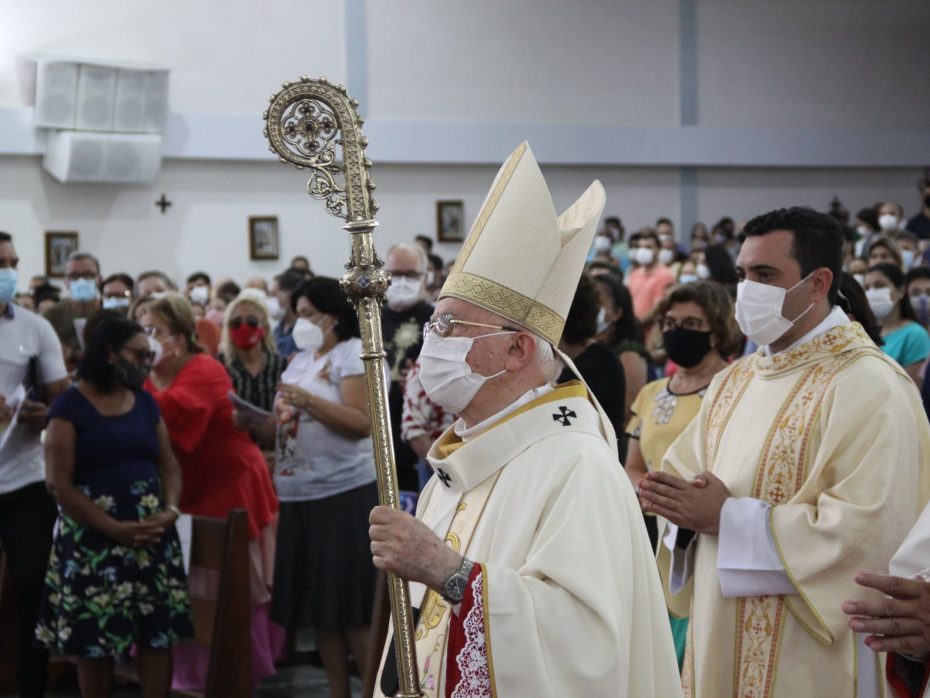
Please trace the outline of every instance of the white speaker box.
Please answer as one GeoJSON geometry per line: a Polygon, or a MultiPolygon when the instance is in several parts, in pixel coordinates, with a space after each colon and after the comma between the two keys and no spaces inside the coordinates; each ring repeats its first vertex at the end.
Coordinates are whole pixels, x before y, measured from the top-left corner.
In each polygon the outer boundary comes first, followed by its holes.
{"type": "Polygon", "coordinates": [[[153,134],[109,134],[77,131],[58,131],[49,133],[43,168],[60,182],[150,183],[156,178],[160,168],[161,152],[161,136],[153,134]]]}
{"type": "Polygon", "coordinates": [[[49,60],[37,61],[34,121],[36,126],[51,128],[73,128],[75,124],[77,104],[78,64],[73,62],[49,60]]]}
{"type": "Polygon", "coordinates": [[[145,75],[145,107],[144,132],[164,133],[168,112],[168,85],[169,71],[147,71],[145,75]]]}
{"type": "Polygon", "coordinates": [[[109,131],[113,129],[117,69],[112,67],[85,64],[81,64],[78,73],[78,86],[77,111],[75,128],[85,130],[109,131]]]}
{"type": "Polygon", "coordinates": [[[141,71],[121,69],[117,71],[115,93],[115,106],[113,130],[119,132],[143,132],[145,124],[145,100],[146,74],[141,71]]]}

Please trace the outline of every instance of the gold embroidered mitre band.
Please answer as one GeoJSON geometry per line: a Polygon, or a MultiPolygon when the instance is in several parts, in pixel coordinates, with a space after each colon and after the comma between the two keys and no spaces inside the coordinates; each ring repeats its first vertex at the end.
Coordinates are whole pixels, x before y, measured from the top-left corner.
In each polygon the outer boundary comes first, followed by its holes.
{"type": "Polygon", "coordinates": [[[558,345],[583,267],[605,204],[605,190],[596,179],[580,198],[558,217],[546,183],[528,144],[524,141],[510,156],[501,168],[461,251],[439,296],[459,298],[502,316],[558,345]]]}

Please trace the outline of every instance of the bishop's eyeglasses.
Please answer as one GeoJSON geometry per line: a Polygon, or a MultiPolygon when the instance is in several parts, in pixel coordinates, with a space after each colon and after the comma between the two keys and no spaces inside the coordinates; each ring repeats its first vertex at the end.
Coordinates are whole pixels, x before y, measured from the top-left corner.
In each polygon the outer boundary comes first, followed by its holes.
{"type": "Polygon", "coordinates": [[[519,331],[517,328],[506,326],[495,325],[464,320],[456,319],[451,312],[440,314],[436,320],[426,322],[423,327],[423,335],[424,341],[431,332],[435,332],[439,337],[446,338],[452,336],[456,324],[457,325],[479,327],[502,331],[513,332],[519,331]]]}

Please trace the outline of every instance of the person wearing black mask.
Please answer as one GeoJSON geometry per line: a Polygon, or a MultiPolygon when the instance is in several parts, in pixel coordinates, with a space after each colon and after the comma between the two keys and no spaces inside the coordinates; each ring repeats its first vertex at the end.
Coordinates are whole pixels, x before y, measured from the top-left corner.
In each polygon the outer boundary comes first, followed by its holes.
{"type": "MultiPolygon", "coordinates": [[[[648,383],[640,392],[632,406],[633,416],[627,426],[629,441],[625,470],[637,490],[646,473],[660,467],[666,451],[698,413],[704,393],[714,376],[728,365],[727,359],[739,350],[742,337],[734,319],[734,308],[729,294],[722,285],[710,281],[698,281],[677,287],[658,306],[657,315],[663,338],[665,352],[678,367],[674,375],[648,383]]],[[[680,665],[683,657],[687,620],[673,618],[672,629],[680,665]]],[[[655,514],[644,514],[647,530],[654,548],[659,537],[655,514]]]]}

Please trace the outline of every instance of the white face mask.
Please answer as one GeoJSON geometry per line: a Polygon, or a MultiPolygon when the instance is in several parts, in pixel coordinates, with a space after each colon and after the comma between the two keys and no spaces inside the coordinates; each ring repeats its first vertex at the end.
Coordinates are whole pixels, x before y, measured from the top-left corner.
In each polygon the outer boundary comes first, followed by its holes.
{"type": "Polygon", "coordinates": [[[610,249],[611,245],[611,239],[608,237],[603,235],[599,235],[594,238],[593,248],[595,252],[601,253],[606,252],[610,249]]]}
{"type": "Polygon", "coordinates": [[[484,376],[473,372],[466,359],[474,340],[513,332],[497,332],[476,337],[441,337],[433,331],[425,337],[419,357],[420,365],[419,379],[429,399],[451,413],[459,413],[471,403],[477,393],[486,382],[505,373],[506,369],[490,376],[484,376]]]}
{"type": "Polygon", "coordinates": [[[189,295],[190,302],[204,306],[209,300],[209,289],[205,286],[198,286],[191,288],[189,295]]]}
{"type": "Polygon", "coordinates": [[[809,275],[788,289],[747,280],[740,282],[737,287],[736,320],[742,332],[759,346],[768,346],[780,338],[813,307],[813,303],[792,321],[782,315],[783,306],[787,294],[805,282],[811,276],[809,275]]]}
{"type": "Polygon", "coordinates": [[[856,228],[857,233],[859,234],[861,238],[868,238],[871,234],[871,230],[864,225],[861,225],[856,228]]]}
{"type": "Polygon", "coordinates": [[[150,350],[154,352],[155,356],[152,362],[153,367],[158,365],[165,357],[165,352],[160,342],[153,337],[149,336],[147,337],[150,350]]]}
{"type": "Polygon", "coordinates": [[[406,309],[414,305],[420,300],[422,293],[422,286],[420,281],[411,279],[404,277],[397,276],[392,279],[391,283],[386,292],[387,301],[390,306],[395,309],[406,309]]]}
{"type": "Polygon", "coordinates": [[[868,289],[865,293],[869,305],[877,319],[883,320],[889,316],[897,303],[892,297],[892,289],[889,287],[868,289]]]}
{"type": "Polygon", "coordinates": [[[598,310],[597,319],[597,324],[596,333],[600,334],[607,330],[610,324],[606,318],[606,309],[602,307],[598,310]]]}
{"type": "Polygon", "coordinates": [[[660,264],[667,266],[673,262],[675,253],[672,249],[663,248],[659,253],[658,257],[660,264]]]}
{"type": "Polygon", "coordinates": [[[698,276],[695,274],[681,274],[678,281],[682,284],[686,284],[698,281],[698,276]]]}
{"type": "Polygon", "coordinates": [[[892,214],[883,214],[878,219],[881,230],[886,231],[895,230],[898,226],[898,217],[892,214]]]}
{"type": "Polygon", "coordinates": [[[906,249],[901,250],[903,264],[905,271],[909,270],[913,267],[914,263],[915,255],[913,251],[906,249]]]}
{"type": "Polygon", "coordinates": [[[305,318],[298,318],[292,331],[292,336],[298,349],[305,351],[316,351],[322,346],[324,338],[324,332],[318,325],[305,318]]]}
{"type": "Polygon", "coordinates": [[[697,264],[696,270],[697,276],[701,279],[705,279],[705,280],[710,278],[710,271],[706,264],[697,264]]]}
{"type": "Polygon", "coordinates": [[[634,255],[635,259],[640,265],[649,266],[655,261],[655,251],[650,248],[640,247],[635,250],[634,255]]]}

